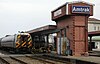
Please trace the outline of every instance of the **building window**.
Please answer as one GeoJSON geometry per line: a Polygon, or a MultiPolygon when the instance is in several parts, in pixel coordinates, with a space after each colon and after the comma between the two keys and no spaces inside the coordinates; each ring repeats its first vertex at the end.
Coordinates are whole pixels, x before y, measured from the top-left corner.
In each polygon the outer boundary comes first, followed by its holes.
{"type": "Polygon", "coordinates": [[[94,26],[94,30],[96,30],[96,26],[94,26]]]}
{"type": "Polygon", "coordinates": [[[99,27],[98,25],[98,30],[100,30],[99,27]]]}

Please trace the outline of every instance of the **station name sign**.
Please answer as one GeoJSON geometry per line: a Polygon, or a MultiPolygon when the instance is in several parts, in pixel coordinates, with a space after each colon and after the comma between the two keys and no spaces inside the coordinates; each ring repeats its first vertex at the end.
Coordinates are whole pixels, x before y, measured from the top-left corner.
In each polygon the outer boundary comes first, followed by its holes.
{"type": "Polygon", "coordinates": [[[60,9],[54,12],[54,16],[58,16],[58,15],[62,14],[62,10],[60,9]]]}
{"type": "Polygon", "coordinates": [[[90,12],[90,6],[72,6],[72,13],[82,13],[89,14],[90,12]]]}

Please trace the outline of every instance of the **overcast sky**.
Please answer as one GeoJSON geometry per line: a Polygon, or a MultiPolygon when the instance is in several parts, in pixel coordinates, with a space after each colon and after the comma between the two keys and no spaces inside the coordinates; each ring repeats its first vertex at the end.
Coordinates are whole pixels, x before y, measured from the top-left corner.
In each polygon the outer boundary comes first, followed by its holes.
{"type": "MultiPolygon", "coordinates": [[[[51,11],[58,7],[66,2],[76,1],[74,0],[68,0],[70,1],[66,0],[0,0],[0,37],[2,37],[8,34],[14,34],[18,32],[19,31],[26,31],[34,29],[38,27],[39,27],[52,24],[55,25],[55,21],[54,23],[51,19],[51,11]]],[[[100,19],[100,0],[82,0],[84,1],[95,4],[94,11],[94,16],[92,16],[98,19],[100,19]]]]}

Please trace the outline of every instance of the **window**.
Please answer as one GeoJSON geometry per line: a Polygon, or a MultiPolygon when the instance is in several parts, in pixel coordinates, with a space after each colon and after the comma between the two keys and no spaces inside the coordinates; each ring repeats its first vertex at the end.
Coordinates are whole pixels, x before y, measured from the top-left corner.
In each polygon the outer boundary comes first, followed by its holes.
{"type": "Polygon", "coordinates": [[[94,26],[94,30],[96,30],[96,26],[94,26]]]}
{"type": "Polygon", "coordinates": [[[98,25],[98,30],[100,30],[99,27],[98,25]]]}

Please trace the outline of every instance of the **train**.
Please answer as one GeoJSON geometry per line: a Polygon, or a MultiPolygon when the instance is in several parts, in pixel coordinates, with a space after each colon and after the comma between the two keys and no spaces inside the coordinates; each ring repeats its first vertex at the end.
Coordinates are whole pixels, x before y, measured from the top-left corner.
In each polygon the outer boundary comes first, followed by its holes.
{"type": "Polygon", "coordinates": [[[32,38],[30,34],[28,33],[17,33],[19,34],[9,35],[4,36],[6,37],[0,38],[0,49],[4,49],[10,51],[12,51],[17,53],[22,52],[31,52],[32,46],[33,45],[32,42],[32,38]]]}

